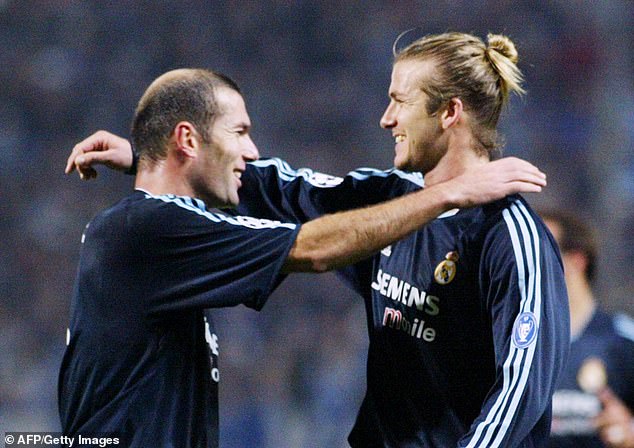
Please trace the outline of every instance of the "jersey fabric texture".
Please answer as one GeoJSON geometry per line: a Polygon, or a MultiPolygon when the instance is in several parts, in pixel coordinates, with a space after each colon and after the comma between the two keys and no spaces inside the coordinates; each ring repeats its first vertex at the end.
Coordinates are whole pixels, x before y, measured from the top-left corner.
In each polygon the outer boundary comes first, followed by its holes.
{"type": "MultiPolygon", "coordinates": [[[[569,348],[568,306],[561,259],[551,234],[522,198],[513,196],[482,207],[449,212],[367,260],[340,272],[343,278],[365,298],[370,343],[367,367],[367,391],[349,440],[352,447],[538,447],[546,445],[551,423],[551,398],[569,348]]],[[[311,172],[307,169],[294,170],[281,160],[271,159],[251,163],[243,177],[240,211],[273,219],[301,222],[323,214],[379,202],[423,187],[423,176],[392,170],[359,169],[341,178],[311,172]]]]}
{"type": "Polygon", "coordinates": [[[568,363],[553,398],[553,419],[551,447],[562,448],[595,448],[604,447],[593,426],[592,420],[600,412],[601,404],[594,394],[582,390],[579,383],[596,375],[605,376],[608,385],[613,391],[630,409],[634,409],[634,320],[623,314],[611,315],[597,309],[592,318],[582,332],[573,339],[568,363]]]}
{"type": "Polygon", "coordinates": [[[203,316],[204,309],[242,304],[259,310],[282,279],[280,270],[299,230],[297,225],[229,215],[222,212],[207,210],[203,202],[189,197],[157,196],[138,190],[92,220],[84,232],[77,278],[73,292],[69,333],[59,378],[59,410],[64,435],[117,433],[125,447],[218,447],[218,343],[211,321],[203,316]]]}

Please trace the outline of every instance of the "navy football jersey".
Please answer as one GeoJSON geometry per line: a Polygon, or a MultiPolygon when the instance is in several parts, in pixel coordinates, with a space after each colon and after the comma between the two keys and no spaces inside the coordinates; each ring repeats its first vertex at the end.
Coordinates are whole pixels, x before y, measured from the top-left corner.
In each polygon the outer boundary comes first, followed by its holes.
{"type": "Polygon", "coordinates": [[[282,278],[280,271],[299,229],[298,225],[237,216],[209,209],[200,200],[170,195],[157,196],[138,190],[92,220],[84,231],[78,271],[71,304],[71,319],[66,349],[59,377],[59,408],[63,431],[65,435],[117,433],[126,447],[216,447],[218,443],[218,341],[209,318],[204,317],[204,309],[242,304],[259,310],[282,278]]]}
{"type": "MultiPolygon", "coordinates": [[[[482,207],[447,212],[423,228],[361,263],[340,272],[344,279],[365,298],[370,343],[367,368],[367,391],[349,440],[352,447],[534,447],[546,445],[551,421],[551,398],[569,348],[569,322],[567,298],[561,260],[552,236],[522,198],[513,196],[482,207]]],[[[307,169],[293,170],[283,161],[272,159],[251,163],[243,177],[240,211],[265,217],[300,222],[328,213],[382,201],[423,187],[422,176],[393,170],[359,169],[342,178],[315,173],[307,169]]]]}
{"type": "Polygon", "coordinates": [[[610,315],[597,309],[592,318],[580,334],[573,339],[568,362],[553,398],[553,417],[551,447],[564,448],[598,448],[604,446],[595,431],[592,420],[600,412],[601,404],[593,392],[594,381],[599,386],[607,384],[613,391],[630,409],[634,411],[634,320],[622,314],[610,315]]]}

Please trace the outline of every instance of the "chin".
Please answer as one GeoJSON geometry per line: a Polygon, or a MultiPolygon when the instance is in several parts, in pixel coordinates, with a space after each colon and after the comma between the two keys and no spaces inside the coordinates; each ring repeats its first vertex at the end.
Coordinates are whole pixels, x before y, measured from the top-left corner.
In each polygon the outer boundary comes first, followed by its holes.
{"type": "Polygon", "coordinates": [[[237,193],[234,195],[229,197],[226,206],[232,208],[238,206],[239,202],[239,197],[237,193]]]}
{"type": "Polygon", "coordinates": [[[394,167],[402,171],[408,171],[406,172],[416,171],[415,167],[413,167],[409,161],[405,160],[406,161],[402,161],[395,159],[394,163],[394,167]]]}

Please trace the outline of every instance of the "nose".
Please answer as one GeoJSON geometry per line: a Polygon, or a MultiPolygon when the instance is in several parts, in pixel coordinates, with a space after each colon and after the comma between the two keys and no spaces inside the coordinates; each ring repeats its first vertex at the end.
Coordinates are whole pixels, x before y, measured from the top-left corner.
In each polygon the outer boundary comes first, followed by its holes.
{"type": "Polygon", "coordinates": [[[248,161],[253,161],[258,160],[260,156],[259,151],[257,147],[251,138],[249,137],[247,142],[246,143],[243,153],[243,158],[248,161]]]}
{"type": "Polygon", "coordinates": [[[380,126],[385,129],[390,129],[396,125],[396,106],[394,102],[390,101],[380,121],[380,126]]]}

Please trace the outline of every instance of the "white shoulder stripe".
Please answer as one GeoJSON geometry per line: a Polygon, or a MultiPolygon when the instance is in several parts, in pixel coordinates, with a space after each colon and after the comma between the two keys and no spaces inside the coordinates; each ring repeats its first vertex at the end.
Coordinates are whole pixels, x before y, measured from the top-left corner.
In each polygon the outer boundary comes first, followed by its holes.
{"type": "Polygon", "coordinates": [[[621,313],[614,316],[614,327],[616,332],[622,337],[630,340],[634,342],[634,321],[631,317],[621,313]]]}
{"type": "Polygon", "coordinates": [[[391,175],[395,175],[400,178],[408,181],[423,188],[424,182],[422,174],[417,172],[405,172],[394,168],[382,171],[374,168],[359,168],[346,174],[358,180],[365,180],[374,177],[387,177],[391,175]]]}
{"type": "MultiPolygon", "coordinates": [[[[301,177],[315,187],[328,188],[339,185],[344,179],[340,177],[319,172],[314,171],[308,168],[292,169],[288,163],[278,158],[271,158],[254,161],[249,163],[258,167],[275,167],[281,180],[290,182],[301,177]]],[[[359,168],[348,173],[347,175],[361,181],[373,178],[380,177],[384,178],[391,175],[395,175],[402,179],[413,183],[423,188],[423,176],[419,173],[409,173],[394,169],[382,171],[374,168],[359,168]]]]}
{"type": "MultiPolygon", "coordinates": [[[[524,247],[526,251],[527,263],[529,270],[529,275],[532,279],[528,281],[529,288],[528,295],[524,304],[520,306],[520,312],[532,312],[536,317],[538,336],[541,322],[541,272],[539,235],[534,221],[526,208],[519,200],[511,207],[522,229],[524,240],[524,247]],[[523,221],[518,215],[518,207],[523,216],[523,221]]],[[[501,446],[502,441],[513,419],[519,408],[519,403],[525,390],[534,357],[536,346],[534,342],[527,350],[525,365],[522,367],[519,384],[514,393],[510,406],[502,423],[502,428],[493,442],[493,447],[501,446]]]]}
{"type": "MultiPolygon", "coordinates": [[[[502,389],[486,417],[477,427],[471,440],[467,447],[472,448],[477,446],[500,447],[503,440],[508,431],[511,422],[518,410],[519,403],[526,387],[535,351],[535,344],[531,344],[527,349],[519,349],[509,342],[509,353],[503,365],[503,384],[502,389]]],[[[535,314],[537,322],[537,331],[539,330],[541,314],[541,275],[539,246],[539,236],[534,221],[520,200],[516,202],[503,211],[503,216],[508,228],[517,265],[518,283],[520,298],[520,305],[519,314],[529,311],[535,314]]]]}
{"type": "Polygon", "coordinates": [[[284,181],[291,182],[298,178],[302,178],[312,185],[317,187],[328,188],[336,186],[343,182],[343,178],[322,173],[316,172],[308,168],[292,169],[287,162],[277,158],[273,158],[271,159],[259,160],[248,163],[258,167],[267,167],[271,166],[275,167],[280,178],[284,181]]]}
{"type": "Polygon", "coordinates": [[[298,226],[293,223],[283,223],[279,221],[249,217],[250,216],[231,216],[220,213],[215,213],[207,211],[205,205],[202,201],[183,196],[167,195],[154,195],[145,191],[145,197],[149,199],[156,199],[168,203],[172,203],[184,209],[188,210],[206,218],[214,222],[225,222],[229,224],[255,229],[276,228],[283,228],[294,229],[298,226]]]}

